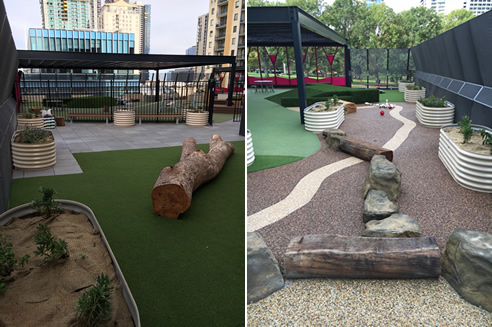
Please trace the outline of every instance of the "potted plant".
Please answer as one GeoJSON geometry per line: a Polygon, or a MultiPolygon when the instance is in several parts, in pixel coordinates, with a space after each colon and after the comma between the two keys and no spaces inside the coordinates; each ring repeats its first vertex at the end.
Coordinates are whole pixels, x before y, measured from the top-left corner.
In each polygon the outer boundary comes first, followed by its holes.
{"type": "Polygon", "coordinates": [[[463,187],[479,192],[492,193],[492,129],[480,125],[472,124],[470,119],[465,115],[460,123],[441,126],[440,134],[438,156],[455,181],[463,187]]]}
{"type": "Polygon", "coordinates": [[[185,117],[186,125],[193,126],[204,126],[208,125],[209,113],[208,111],[204,111],[204,110],[202,105],[193,105],[191,109],[186,109],[185,112],[185,117]]]}
{"type": "Polygon", "coordinates": [[[135,111],[131,109],[127,109],[129,110],[119,110],[115,111],[113,115],[114,121],[114,125],[116,126],[125,127],[134,126],[135,124],[135,111]]]}
{"type": "Polygon", "coordinates": [[[405,102],[407,102],[416,103],[418,99],[426,97],[425,96],[425,88],[420,85],[407,85],[407,86],[404,92],[404,98],[405,102]]]}
{"type": "Polygon", "coordinates": [[[440,98],[438,97],[432,96],[428,98],[421,98],[417,101],[416,106],[416,116],[420,124],[427,127],[436,128],[440,127],[447,124],[452,124],[454,119],[455,106],[451,103],[447,101],[445,97],[440,98]]]}
{"type": "Polygon", "coordinates": [[[17,116],[17,121],[18,129],[28,126],[42,128],[44,127],[44,121],[40,114],[41,108],[42,107],[33,107],[30,111],[28,110],[22,113],[17,116]]]}
{"type": "Polygon", "coordinates": [[[56,162],[56,146],[54,137],[51,131],[45,130],[40,128],[27,126],[22,130],[16,131],[13,135],[11,141],[12,154],[13,164],[15,169],[24,170],[40,170],[49,168],[55,166],[56,162]]]}
{"type": "Polygon", "coordinates": [[[413,82],[409,80],[400,80],[398,83],[398,88],[399,92],[404,92],[408,85],[414,85],[414,82],[413,82]]]}
{"type": "Polygon", "coordinates": [[[86,206],[77,202],[65,200],[53,200],[55,192],[52,188],[41,187],[42,199],[13,208],[0,215],[1,237],[0,251],[8,254],[10,266],[1,277],[4,309],[0,315],[0,319],[7,324],[18,319],[19,307],[27,314],[22,316],[22,324],[36,326],[45,325],[47,321],[56,321],[57,325],[97,326],[102,325],[131,325],[140,326],[139,313],[127,284],[102,230],[92,211],[86,206]]]}
{"type": "Polygon", "coordinates": [[[325,102],[318,102],[304,109],[305,130],[312,132],[321,132],[325,129],[330,128],[337,128],[341,125],[344,120],[344,116],[345,112],[344,105],[338,101],[338,97],[336,95],[331,99],[329,99],[325,102]]]}

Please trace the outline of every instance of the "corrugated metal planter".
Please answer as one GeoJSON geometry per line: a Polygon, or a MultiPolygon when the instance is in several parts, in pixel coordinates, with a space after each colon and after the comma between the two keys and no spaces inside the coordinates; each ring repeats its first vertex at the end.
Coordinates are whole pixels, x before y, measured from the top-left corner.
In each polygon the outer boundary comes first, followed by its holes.
{"type": "Polygon", "coordinates": [[[328,111],[316,112],[311,111],[316,105],[324,104],[324,102],[318,102],[304,109],[304,113],[305,129],[311,132],[321,132],[325,129],[330,128],[337,128],[341,125],[344,120],[344,105],[339,106],[336,110],[332,111],[328,111]]]}
{"type": "Polygon", "coordinates": [[[185,120],[186,118],[186,125],[193,126],[207,126],[208,124],[209,112],[192,112],[188,111],[187,110],[185,120]]]}
{"type": "Polygon", "coordinates": [[[253,144],[252,137],[250,130],[248,128],[247,133],[247,166],[249,166],[253,164],[255,159],[253,144]]]}
{"type": "Polygon", "coordinates": [[[425,96],[425,88],[420,89],[422,90],[411,90],[405,89],[404,94],[404,98],[405,102],[416,103],[420,98],[424,98],[425,96]]]}
{"type": "Polygon", "coordinates": [[[406,89],[408,85],[414,85],[414,83],[412,82],[405,82],[399,81],[398,84],[398,88],[399,92],[405,92],[406,89]]]}
{"type": "Polygon", "coordinates": [[[39,144],[31,144],[14,142],[15,138],[19,133],[17,130],[12,137],[11,142],[13,164],[16,170],[43,170],[55,166],[56,162],[56,145],[54,140],[51,142],[39,144]]]}
{"type": "MultiPolygon", "coordinates": [[[[479,192],[492,193],[492,155],[478,154],[463,150],[446,134],[445,130],[454,127],[460,127],[456,124],[452,124],[443,126],[440,131],[440,135],[438,156],[453,178],[458,184],[466,188],[479,192]]],[[[486,127],[472,124],[471,126],[475,130],[485,129],[487,132],[492,134],[492,130],[486,127]]]]}
{"type": "Polygon", "coordinates": [[[36,118],[23,118],[22,116],[18,116],[17,118],[17,122],[18,128],[16,129],[19,129],[19,127],[24,127],[29,126],[33,127],[42,128],[44,127],[44,119],[40,117],[36,118]]]}
{"type": "Polygon", "coordinates": [[[416,116],[420,124],[427,127],[434,128],[438,128],[444,125],[451,124],[454,122],[455,105],[446,101],[447,107],[430,107],[424,106],[420,101],[416,101],[416,116]]]}
{"type": "Polygon", "coordinates": [[[135,112],[132,110],[122,110],[118,111],[114,111],[114,124],[115,126],[126,127],[134,126],[135,124],[135,112]]]}
{"type": "MultiPolygon", "coordinates": [[[[83,204],[78,202],[67,200],[55,200],[61,203],[62,207],[67,210],[71,210],[76,212],[80,212],[86,215],[93,227],[100,235],[101,239],[107,250],[112,262],[116,277],[120,283],[125,301],[127,304],[135,326],[137,327],[141,327],[139,312],[131,292],[120,268],[112,251],[103,231],[100,226],[94,214],[90,208],[83,204]]],[[[22,217],[34,213],[35,210],[31,208],[29,204],[25,204],[9,210],[0,215],[0,226],[7,225],[14,217],[22,217]]]]}

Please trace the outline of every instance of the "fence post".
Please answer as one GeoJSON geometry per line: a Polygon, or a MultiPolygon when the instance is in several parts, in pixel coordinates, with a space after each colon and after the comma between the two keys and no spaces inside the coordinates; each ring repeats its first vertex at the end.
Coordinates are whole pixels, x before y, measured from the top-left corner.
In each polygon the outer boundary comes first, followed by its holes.
{"type": "Polygon", "coordinates": [[[210,126],[213,126],[213,116],[214,106],[215,90],[215,86],[216,86],[215,82],[216,82],[214,78],[211,78],[208,83],[208,91],[209,101],[208,105],[209,117],[208,122],[210,126]]]}
{"type": "Polygon", "coordinates": [[[390,88],[389,87],[389,48],[387,48],[387,67],[386,76],[387,78],[386,89],[390,88]]]}
{"type": "Polygon", "coordinates": [[[366,56],[367,70],[366,74],[367,78],[366,88],[369,88],[369,50],[370,49],[366,48],[366,56]]]}

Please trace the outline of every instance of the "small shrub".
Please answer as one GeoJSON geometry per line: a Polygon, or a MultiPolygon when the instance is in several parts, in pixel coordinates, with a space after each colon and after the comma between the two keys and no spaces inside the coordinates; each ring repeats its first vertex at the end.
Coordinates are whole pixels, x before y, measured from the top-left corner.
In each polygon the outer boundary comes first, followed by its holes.
{"type": "Polygon", "coordinates": [[[482,144],[484,145],[488,144],[491,145],[490,152],[492,155],[492,134],[488,133],[486,130],[482,129],[480,130],[480,134],[482,138],[482,144]]]}
{"type": "Polygon", "coordinates": [[[51,217],[54,213],[62,213],[64,210],[59,202],[54,201],[53,197],[57,192],[52,188],[40,187],[39,192],[43,194],[42,200],[35,200],[31,201],[30,206],[40,214],[47,218],[51,217]]]}
{"type": "Polygon", "coordinates": [[[423,105],[427,107],[447,107],[447,104],[445,96],[441,97],[443,98],[435,97],[434,95],[428,98],[420,98],[419,100],[422,104],[423,105]]]}
{"type": "Polygon", "coordinates": [[[464,134],[463,135],[463,143],[467,143],[470,140],[473,133],[473,129],[471,127],[471,121],[468,116],[464,115],[461,122],[457,122],[460,127],[460,133],[464,134]]]}
{"type": "Polygon", "coordinates": [[[51,131],[44,130],[36,127],[27,126],[17,135],[14,141],[17,143],[34,144],[38,144],[47,143],[53,141],[53,139],[51,131]]]}
{"type": "Polygon", "coordinates": [[[422,90],[422,86],[420,85],[408,85],[406,86],[407,90],[422,90]]]}
{"type": "Polygon", "coordinates": [[[29,255],[26,255],[20,259],[20,263],[18,263],[14,253],[12,244],[7,242],[6,237],[2,235],[0,238],[0,293],[5,293],[7,285],[8,278],[13,270],[17,266],[24,266],[28,261],[30,257],[29,255]]]}
{"type": "Polygon", "coordinates": [[[35,255],[44,257],[42,263],[67,258],[69,255],[67,247],[67,243],[62,239],[55,241],[55,240],[48,228],[47,225],[41,224],[37,228],[37,234],[35,235],[34,242],[38,246],[36,251],[33,251],[35,255]]]}
{"type": "Polygon", "coordinates": [[[25,112],[24,114],[23,112],[23,118],[28,119],[32,119],[33,117],[33,113],[29,112],[25,112]]]}
{"type": "Polygon", "coordinates": [[[92,287],[81,295],[77,301],[75,306],[77,325],[80,326],[96,326],[111,319],[112,304],[111,303],[111,292],[113,289],[112,282],[106,274],[101,273],[101,274],[95,277],[96,285],[92,287]]]}

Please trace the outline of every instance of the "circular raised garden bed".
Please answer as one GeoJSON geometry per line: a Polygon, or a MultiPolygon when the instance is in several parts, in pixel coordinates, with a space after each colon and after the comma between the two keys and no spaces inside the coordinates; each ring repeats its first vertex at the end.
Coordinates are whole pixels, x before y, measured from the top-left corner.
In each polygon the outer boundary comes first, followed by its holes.
{"type": "Polygon", "coordinates": [[[311,110],[317,106],[325,103],[323,102],[318,102],[304,109],[304,113],[305,129],[311,132],[321,132],[325,129],[329,128],[333,128],[337,129],[341,125],[344,120],[344,107],[345,106],[341,105],[336,109],[332,111],[323,111],[315,112],[311,110]]]}
{"type": "MultiPolygon", "coordinates": [[[[18,312],[1,311],[2,321],[7,324],[14,318],[13,326],[20,321],[27,324],[27,320],[18,314],[24,310],[29,318],[29,324],[40,326],[44,325],[49,321],[51,325],[55,322],[59,325],[72,325],[75,314],[74,307],[74,299],[78,298],[88,287],[94,284],[94,274],[100,273],[99,269],[110,270],[106,273],[115,277],[114,288],[111,301],[113,307],[111,325],[140,326],[140,319],[138,309],[125,279],[106,238],[94,214],[90,208],[78,202],[66,200],[57,200],[66,211],[58,216],[45,219],[36,215],[36,211],[27,203],[9,210],[0,215],[0,226],[9,225],[9,230],[14,229],[13,233],[32,233],[38,223],[50,225],[50,229],[56,232],[56,238],[64,239],[68,242],[69,257],[60,262],[41,263],[41,258],[33,255],[32,251],[36,249],[34,243],[24,250],[31,255],[27,267],[22,268],[29,273],[19,272],[12,283],[19,283],[20,286],[8,285],[5,297],[16,299],[15,308],[18,312]],[[28,283],[39,283],[39,289],[24,289],[28,283]],[[108,251],[99,258],[96,254],[102,251],[108,251]],[[46,274],[49,280],[45,280],[46,274]],[[110,262],[108,267],[108,258],[110,262]]],[[[19,250],[31,241],[27,240],[28,234],[25,240],[12,240],[14,251],[19,250]]],[[[17,251],[16,257],[22,252],[17,251]]],[[[8,232],[5,227],[4,233],[8,232]]]]}
{"type": "Polygon", "coordinates": [[[406,89],[408,85],[414,85],[414,82],[405,82],[399,81],[398,84],[398,88],[399,92],[405,92],[406,89]]]}
{"type": "MultiPolygon", "coordinates": [[[[441,127],[440,134],[438,156],[454,180],[460,185],[466,188],[479,192],[492,193],[492,155],[488,154],[483,154],[471,152],[463,149],[456,144],[445,131],[454,128],[459,128],[457,124],[446,125],[441,127]]],[[[483,129],[492,135],[492,130],[486,127],[472,124],[472,129],[476,131],[483,129]]]]}
{"type": "Polygon", "coordinates": [[[404,94],[404,98],[405,102],[416,103],[420,98],[424,98],[425,96],[425,88],[420,89],[422,90],[413,90],[405,89],[404,94]]]}
{"type": "Polygon", "coordinates": [[[40,117],[34,118],[23,118],[23,116],[18,116],[17,119],[17,123],[18,127],[24,127],[29,126],[33,127],[42,128],[44,127],[44,119],[40,117]]]}
{"type": "Polygon", "coordinates": [[[188,111],[187,110],[185,119],[186,121],[186,125],[191,126],[207,126],[208,124],[209,112],[192,112],[188,111]]]}
{"type": "Polygon", "coordinates": [[[454,119],[455,105],[446,101],[447,107],[430,107],[424,106],[420,101],[416,101],[416,116],[420,124],[427,127],[434,128],[438,128],[444,125],[451,124],[453,123],[454,119]]]}
{"type": "Polygon", "coordinates": [[[253,144],[252,137],[250,130],[248,128],[247,133],[247,166],[249,166],[253,164],[255,159],[253,144]]]}
{"type": "Polygon", "coordinates": [[[118,111],[114,111],[114,125],[116,126],[125,127],[134,126],[135,124],[135,112],[132,110],[122,110],[118,111]]]}
{"type": "Polygon", "coordinates": [[[56,146],[54,138],[48,142],[39,144],[27,143],[20,143],[15,141],[21,131],[16,131],[12,137],[11,142],[13,164],[16,170],[43,170],[55,166],[56,162],[56,146]]]}

